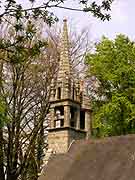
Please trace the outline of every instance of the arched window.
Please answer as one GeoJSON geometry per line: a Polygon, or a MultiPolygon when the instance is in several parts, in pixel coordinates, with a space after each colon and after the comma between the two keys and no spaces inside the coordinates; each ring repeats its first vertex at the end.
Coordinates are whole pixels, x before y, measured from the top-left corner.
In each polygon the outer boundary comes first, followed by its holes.
{"type": "Polygon", "coordinates": [[[75,93],[75,88],[73,86],[73,91],[72,98],[74,101],[75,93]]]}
{"type": "Polygon", "coordinates": [[[61,99],[61,89],[62,88],[58,87],[57,92],[57,99],[61,99]]]}
{"type": "Polygon", "coordinates": [[[80,111],[80,129],[85,129],[85,111],[80,111]]]}
{"type": "Polygon", "coordinates": [[[54,89],[53,96],[55,99],[56,90],[57,89],[54,89]]]}

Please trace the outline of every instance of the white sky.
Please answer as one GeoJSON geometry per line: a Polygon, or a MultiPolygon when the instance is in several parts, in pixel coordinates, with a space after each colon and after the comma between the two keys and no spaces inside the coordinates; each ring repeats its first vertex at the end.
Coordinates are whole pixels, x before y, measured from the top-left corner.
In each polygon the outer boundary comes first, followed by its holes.
{"type": "Polygon", "coordinates": [[[128,35],[130,38],[135,39],[135,26],[134,22],[135,12],[135,0],[115,0],[114,4],[113,2],[112,10],[111,14],[112,18],[110,21],[103,22],[100,20],[98,20],[89,15],[85,13],[74,12],[70,12],[66,10],[57,10],[56,13],[60,19],[60,20],[64,17],[66,16],[69,20],[73,21],[76,25],[77,29],[81,29],[85,27],[85,26],[89,28],[90,30],[90,34],[93,40],[94,39],[99,39],[104,35],[108,37],[113,38],[118,34],[120,33],[128,35]]]}
{"type": "MultiPolygon", "coordinates": [[[[91,39],[98,40],[104,35],[111,38],[114,38],[117,34],[122,33],[127,35],[134,40],[135,38],[135,26],[134,22],[135,12],[135,0],[114,0],[114,2],[112,8],[112,13],[111,11],[112,19],[108,22],[103,22],[100,20],[98,20],[89,15],[85,13],[75,12],[67,10],[59,9],[52,9],[52,11],[56,13],[56,14],[60,20],[61,23],[62,21],[62,19],[66,17],[68,19],[69,23],[73,24],[77,31],[80,31],[85,27],[89,28],[90,32],[91,39]]],[[[69,5],[73,8],[75,4],[75,0],[67,0],[67,5],[69,5]]],[[[27,7],[28,6],[29,6],[28,0],[17,0],[22,3],[27,7]]],[[[37,0],[37,4],[39,4],[44,1],[42,0],[37,0]]]]}

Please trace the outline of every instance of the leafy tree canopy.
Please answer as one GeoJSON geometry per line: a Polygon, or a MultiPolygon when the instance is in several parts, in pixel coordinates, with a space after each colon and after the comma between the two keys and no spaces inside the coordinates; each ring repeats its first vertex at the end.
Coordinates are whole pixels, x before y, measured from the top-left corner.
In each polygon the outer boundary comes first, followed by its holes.
{"type": "Polygon", "coordinates": [[[99,18],[104,21],[104,20],[108,20],[110,19],[110,15],[109,12],[111,9],[111,5],[114,0],[101,0],[103,1],[99,4],[95,1],[90,2],[87,0],[83,0],[75,1],[80,5],[80,9],[69,7],[64,6],[64,2],[65,4],[66,0],[48,0],[46,1],[44,0],[42,4],[39,6],[36,5],[37,0],[28,0],[31,2],[32,6],[25,9],[23,7],[21,3],[19,3],[15,0],[4,0],[4,2],[2,1],[0,1],[0,7],[2,10],[0,14],[0,18],[1,22],[3,20],[2,18],[6,16],[13,16],[19,19],[25,16],[26,17],[32,16],[35,18],[41,18],[50,25],[54,22],[58,20],[58,19],[50,10],[50,8],[56,8],[72,10],[77,11],[81,11],[88,12],[92,13],[95,17],[99,18]]]}
{"type": "Polygon", "coordinates": [[[115,40],[110,40],[107,38],[103,37],[100,43],[99,42],[96,46],[95,52],[88,54],[86,58],[86,62],[89,68],[88,74],[91,78],[91,85],[89,90],[92,98],[94,110],[94,128],[98,129],[98,136],[105,136],[118,135],[130,133],[135,133],[135,43],[133,42],[127,37],[123,35],[118,35],[115,40]]]}

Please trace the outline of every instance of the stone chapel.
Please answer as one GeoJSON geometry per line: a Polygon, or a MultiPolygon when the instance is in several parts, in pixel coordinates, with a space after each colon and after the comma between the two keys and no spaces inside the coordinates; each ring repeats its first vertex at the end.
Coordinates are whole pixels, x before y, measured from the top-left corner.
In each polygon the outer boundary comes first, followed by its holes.
{"type": "Polygon", "coordinates": [[[49,149],[51,149],[56,153],[66,153],[70,147],[70,146],[74,140],[84,139],[88,139],[91,133],[91,116],[90,101],[88,97],[84,92],[83,83],[77,76],[76,79],[73,75],[73,71],[71,63],[71,59],[69,49],[69,43],[68,34],[67,21],[65,18],[63,21],[63,30],[61,38],[60,47],[60,56],[59,67],[57,76],[57,80],[54,80],[56,81],[52,83],[51,89],[50,112],[50,120],[48,132],[48,139],[49,149]]]}
{"type": "Polygon", "coordinates": [[[91,115],[90,102],[87,96],[85,95],[84,90],[82,83],[79,79],[73,77],[72,71],[72,67],[70,61],[71,59],[69,51],[69,46],[67,25],[67,21],[64,19],[64,24],[63,31],[61,39],[61,49],[60,56],[59,69],[57,79],[52,85],[50,116],[50,125],[48,135],[48,141],[49,147],[48,152],[45,157],[44,163],[44,167],[38,180],[102,180],[119,180],[135,180],[135,135],[117,136],[113,137],[109,137],[98,139],[89,138],[91,135],[91,115]]]}

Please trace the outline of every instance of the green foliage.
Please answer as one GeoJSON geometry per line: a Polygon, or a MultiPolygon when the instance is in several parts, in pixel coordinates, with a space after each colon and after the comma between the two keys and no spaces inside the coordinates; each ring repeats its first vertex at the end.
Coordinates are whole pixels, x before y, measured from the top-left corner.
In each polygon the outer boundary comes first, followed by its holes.
{"type": "Polygon", "coordinates": [[[6,106],[3,100],[2,99],[1,97],[0,100],[0,128],[2,128],[7,121],[8,119],[7,120],[6,110],[6,106]]]}
{"type": "MultiPolygon", "coordinates": [[[[17,179],[19,175],[24,179],[37,179],[37,175],[40,170],[41,162],[42,164],[41,158],[42,157],[38,158],[38,168],[36,163],[37,159],[35,154],[39,149],[32,144],[38,144],[37,139],[38,133],[41,128],[41,122],[45,118],[39,119],[41,112],[38,108],[37,112],[35,106],[38,107],[41,102],[40,99],[40,91],[42,91],[38,85],[42,83],[42,74],[40,74],[40,79],[37,83],[36,75],[34,74],[39,74],[39,71],[33,72],[32,73],[31,68],[35,65],[43,67],[40,63],[41,63],[41,57],[46,49],[47,44],[47,40],[42,37],[42,34],[39,28],[39,24],[34,22],[36,20],[29,18],[10,18],[10,23],[5,20],[1,25],[2,33],[1,31],[2,36],[0,38],[0,98],[0,108],[0,120],[1,138],[6,143],[1,143],[1,149],[3,149],[3,167],[6,167],[7,171],[3,172],[8,179],[17,179]],[[37,126],[33,122],[39,122],[37,126]],[[31,116],[34,112],[35,118],[31,116]],[[33,126],[29,125],[29,123],[33,123],[33,126]],[[25,144],[26,141],[30,143],[25,144]],[[6,132],[5,129],[9,129],[6,132]],[[39,115],[35,115],[37,113],[39,115]],[[4,146],[6,147],[4,150],[4,146]]],[[[41,117],[46,117],[46,110],[50,105],[45,105],[44,115],[41,117]]],[[[44,90],[46,100],[49,97],[49,93],[44,90]]],[[[46,83],[44,87],[49,89],[50,85],[48,80],[48,84],[46,83]]],[[[42,150],[44,141],[42,138],[42,142],[40,144],[42,150]]],[[[46,70],[44,67],[44,71],[46,74],[46,70]]],[[[44,61],[47,62],[46,57],[44,61]]]]}
{"type": "Polygon", "coordinates": [[[95,90],[91,88],[91,95],[93,103],[94,115],[94,128],[98,129],[97,134],[100,136],[105,136],[118,135],[130,133],[135,133],[135,43],[129,40],[130,39],[123,35],[118,35],[114,41],[110,40],[107,38],[103,37],[100,43],[97,44],[95,52],[87,55],[86,60],[87,65],[88,64],[89,68],[88,75],[96,77],[95,80],[98,85],[95,90]]]}
{"type": "Polygon", "coordinates": [[[9,29],[7,29],[7,31],[9,35],[9,37],[1,37],[0,40],[0,48],[2,53],[7,54],[4,56],[0,58],[4,60],[2,61],[10,62],[14,64],[23,65],[21,64],[26,64],[29,58],[34,58],[38,56],[43,48],[47,46],[47,41],[43,39],[41,41],[41,38],[36,35],[37,31],[37,30],[34,24],[35,21],[33,20],[28,19],[24,18],[22,22],[22,20],[13,19],[11,18],[13,25],[10,25],[6,22],[2,22],[9,25],[9,29]],[[24,22],[25,19],[25,24],[24,22]]]}
{"type": "Polygon", "coordinates": [[[1,14],[0,12],[0,22],[4,21],[3,20],[3,16],[5,20],[6,15],[14,17],[18,20],[24,17],[26,18],[33,17],[34,19],[41,18],[49,25],[50,25],[58,20],[58,18],[49,10],[52,8],[66,9],[76,11],[90,12],[92,15],[104,21],[105,20],[110,20],[110,16],[109,12],[111,9],[111,5],[114,0],[104,0],[99,4],[95,2],[97,1],[90,2],[87,0],[79,0],[78,3],[80,6],[80,8],[73,8],[64,6],[64,2],[67,2],[64,0],[50,0],[46,2],[44,2],[39,6],[37,6],[35,5],[37,1],[35,0],[29,0],[32,4],[32,6],[25,9],[23,8],[22,4],[19,3],[15,0],[6,0],[3,2],[0,1],[0,9],[3,4],[4,8],[3,6],[4,12],[3,10],[1,14]]]}

